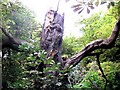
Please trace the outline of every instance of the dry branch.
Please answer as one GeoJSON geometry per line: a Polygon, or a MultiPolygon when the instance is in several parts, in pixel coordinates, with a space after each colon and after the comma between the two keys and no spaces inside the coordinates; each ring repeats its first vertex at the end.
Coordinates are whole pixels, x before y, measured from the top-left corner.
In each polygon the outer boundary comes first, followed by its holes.
{"type": "Polygon", "coordinates": [[[67,59],[65,64],[64,69],[66,69],[70,67],[71,65],[72,67],[77,65],[82,59],[88,56],[90,56],[88,55],[94,51],[94,50],[99,49],[108,49],[113,47],[116,40],[118,36],[120,29],[120,18],[115,24],[114,28],[111,34],[108,38],[104,39],[100,39],[93,41],[87,45],[85,46],[87,47],[83,48],[83,50],[79,52],[79,53],[74,55],[70,58],[67,59]]]}

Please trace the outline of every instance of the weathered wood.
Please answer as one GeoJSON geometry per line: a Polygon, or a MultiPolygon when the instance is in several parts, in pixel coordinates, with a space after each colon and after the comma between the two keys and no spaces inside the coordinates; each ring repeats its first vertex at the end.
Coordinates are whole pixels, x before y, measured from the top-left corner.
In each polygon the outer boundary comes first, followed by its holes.
{"type": "Polygon", "coordinates": [[[46,13],[46,14],[44,23],[42,31],[40,37],[41,37],[40,41],[40,45],[41,49],[46,51],[47,53],[47,57],[53,57],[56,62],[61,62],[59,63],[63,64],[63,61],[61,57],[62,40],[64,27],[64,15],[61,15],[59,14],[55,11],[53,10],[51,10],[46,13]]]}
{"type": "Polygon", "coordinates": [[[120,18],[116,23],[113,30],[111,34],[108,38],[103,40],[104,39],[100,39],[93,41],[90,43],[84,48],[83,49],[83,50],[79,52],[80,53],[73,55],[70,59],[69,57],[66,61],[66,65],[65,63],[64,69],[66,69],[70,67],[71,65],[71,67],[75,66],[84,58],[94,51],[94,50],[102,48],[100,49],[108,49],[113,47],[116,40],[118,36],[120,29],[120,18]]]}

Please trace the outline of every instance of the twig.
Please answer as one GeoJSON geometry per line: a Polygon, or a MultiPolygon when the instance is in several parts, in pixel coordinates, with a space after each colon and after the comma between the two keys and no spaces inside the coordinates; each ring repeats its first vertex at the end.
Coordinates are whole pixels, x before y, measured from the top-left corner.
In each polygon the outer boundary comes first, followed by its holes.
{"type": "Polygon", "coordinates": [[[96,57],[97,59],[97,63],[102,74],[102,76],[105,80],[106,81],[105,84],[104,90],[106,90],[106,88],[108,81],[104,73],[100,64],[99,58],[100,56],[100,54],[97,54],[96,57]]]}

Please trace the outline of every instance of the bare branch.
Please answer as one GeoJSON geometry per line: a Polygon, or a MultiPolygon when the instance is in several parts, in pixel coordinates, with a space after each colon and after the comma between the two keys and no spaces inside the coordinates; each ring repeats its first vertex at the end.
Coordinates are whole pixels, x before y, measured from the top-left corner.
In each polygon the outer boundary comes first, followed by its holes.
{"type": "Polygon", "coordinates": [[[102,68],[100,64],[100,63],[99,59],[100,55],[101,54],[96,55],[97,60],[97,64],[102,74],[102,76],[105,80],[105,86],[104,90],[106,90],[106,88],[108,81],[106,77],[102,68]]]}

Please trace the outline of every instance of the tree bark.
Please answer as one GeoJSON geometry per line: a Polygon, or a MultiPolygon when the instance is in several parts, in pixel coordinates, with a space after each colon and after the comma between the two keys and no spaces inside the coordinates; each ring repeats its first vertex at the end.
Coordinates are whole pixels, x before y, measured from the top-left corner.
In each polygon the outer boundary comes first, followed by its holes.
{"type": "Polygon", "coordinates": [[[25,41],[14,37],[3,28],[1,27],[2,32],[3,34],[2,41],[0,43],[0,49],[9,48],[10,48],[17,51],[23,51],[19,49],[19,45],[21,45],[25,42],[27,41],[25,41]]]}
{"type": "Polygon", "coordinates": [[[77,54],[73,55],[72,57],[67,59],[65,64],[63,68],[66,69],[70,67],[74,67],[75,66],[84,58],[88,56],[90,56],[88,55],[94,51],[94,50],[99,49],[109,49],[113,47],[118,36],[120,29],[120,19],[118,19],[118,20],[115,24],[114,28],[111,34],[108,38],[104,39],[100,39],[93,41],[87,45],[86,46],[86,47],[81,50],[83,51],[81,51],[77,54]]]}
{"type": "Polygon", "coordinates": [[[60,14],[53,10],[49,10],[46,14],[43,27],[40,37],[41,37],[40,41],[40,45],[41,49],[46,51],[47,53],[47,57],[53,57],[53,58],[56,63],[60,62],[63,67],[63,61],[61,56],[62,42],[63,33],[64,27],[64,15],[60,15],[60,14]]]}

